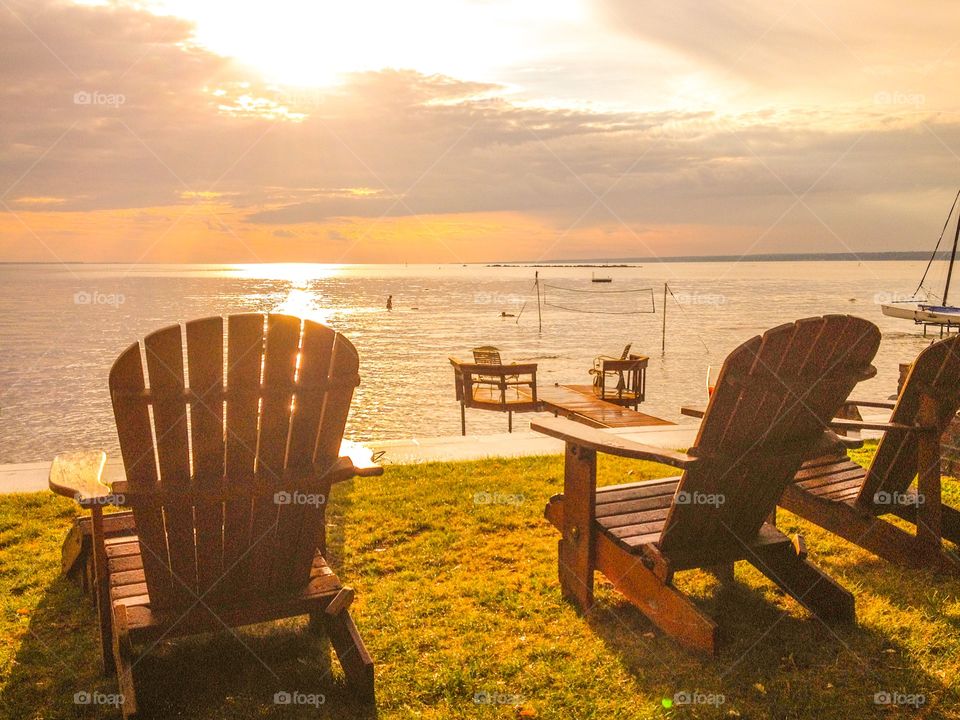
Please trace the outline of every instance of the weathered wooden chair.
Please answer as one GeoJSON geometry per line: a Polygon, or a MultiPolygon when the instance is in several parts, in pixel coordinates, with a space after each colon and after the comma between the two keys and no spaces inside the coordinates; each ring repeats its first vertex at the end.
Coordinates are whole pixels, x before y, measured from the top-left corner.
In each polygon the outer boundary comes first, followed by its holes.
{"type": "Polygon", "coordinates": [[[797,474],[795,483],[787,487],[780,501],[782,507],[894,563],[909,567],[925,565],[960,573],[960,559],[944,551],[942,537],[960,545],[960,511],[941,502],[940,475],[940,437],[960,407],[960,337],[955,336],[934,344],[920,353],[911,367],[895,404],[853,402],[858,406],[882,407],[892,410],[888,423],[873,423],[850,420],[836,420],[834,427],[885,431],[870,466],[866,469],[851,461],[845,453],[828,455],[807,461],[797,474]],[[882,519],[888,513],[912,522],[917,527],[915,536],[882,519]],[[917,477],[916,491],[909,489],[917,477]]]}
{"type": "Polygon", "coordinates": [[[516,412],[534,412],[540,409],[537,393],[537,363],[503,365],[494,363],[467,363],[451,357],[449,361],[454,370],[456,398],[461,407],[461,433],[466,436],[466,407],[506,412],[508,416],[508,431],[512,433],[512,415],[516,412]]]}
{"type": "Polygon", "coordinates": [[[589,371],[593,378],[593,390],[595,395],[605,401],[637,410],[639,406],[645,399],[646,372],[649,360],[648,356],[630,354],[631,344],[627,344],[619,358],[607,356],[599,356],[594,359],[594,367],[589,371]]]}
{"type": "MultiPolygon", "coordinates": [[[[109,384],[127,480],[108,486],[100,482],[106,454],[98,452],[59,456],[51,466],[50,489],[76,497],[82,506],[91,508],[94,560],[104,665],[117,670],[125,718],[135,714],[137,706],[132,671],[135,644],[307,614],[314,630],[326,629],[351,687],[363,699],[373,698],[373,665],[347,609],[353,597],[325,561],[325,504],[333,484],[359,474],[350,459],[337,456],[354,389],[359,382],[357,353],[347,338],[320,324],[284,315],[245,314],[202,319],[158,330],[122,353],[111,368],[109,384]],[[104,538],[102,506],[109,503],[132,508],[136,535],[104,538]]],[[[379,474],[380,468],[367,468],[363,474],[379,474]]]]}
{"type": "Polygon", "coordinates": [[[747,560],[807,608],[825,619],[855,622],[854,597],[806,561],[802,540],[792,541],[766,521],[782,491],[814,447],[826,439],[824,429],[857,382],[871,371],[870,363],[879,345],[880,331],[870,322],[850,316],[823,316],[780,326],[744,343],[727,356],[694,445],[686,454],[647,446],[560,418],[533,422],[532,428],[566,441],[564,493],[551,499],[544,514],[560,530],[559,571],[562,594],[585,612],[592,607],[594,570],[598,569],[657,626],[687,646],[711,653],[717,650],[718,626],[673,586],[674,572],[694,568],[712,569],[726,580],[732,579],[734,561],[747,560]],[[683,470],[682,477],[596,488],[596,452],[663,463],[683,470]]]}

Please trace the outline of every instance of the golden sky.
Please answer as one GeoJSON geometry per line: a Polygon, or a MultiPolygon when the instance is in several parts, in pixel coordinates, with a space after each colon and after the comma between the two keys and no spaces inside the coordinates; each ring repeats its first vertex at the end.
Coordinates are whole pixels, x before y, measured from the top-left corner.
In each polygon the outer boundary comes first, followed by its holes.
{"type": "Polygon", "coordinates": [[[162,262],[466,262],[732,254],[929,249],[960,181],[959,4],[945,0],[913,2],[737,0],[654,2],[650,0],[446,0],[240,3],[223,0],[161,0],[70,3],[63,0],[6,0],[0,8],[0,260],[162,262]]]}

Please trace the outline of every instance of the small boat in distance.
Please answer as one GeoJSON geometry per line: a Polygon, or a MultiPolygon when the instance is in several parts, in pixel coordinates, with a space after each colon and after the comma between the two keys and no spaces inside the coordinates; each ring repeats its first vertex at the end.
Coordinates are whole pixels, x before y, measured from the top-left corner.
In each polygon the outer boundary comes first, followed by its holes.
{"type": "Polygon", "coordinates": [[[591,282],[596,283],[611,283],[613,278],[608,276],[606,277],[596,277],[593,272],[591,275],[591,282]]]}
{"type": "Polygon", "coordinates": [[[931,266],[936,258],[943,237],[960,197],[960,191],[958,191],[932,255],[918,287],[911,298],[882,304],[881,308],[884,315],[897,318],[913,320],[916,324],[935,325],[960,326],[960,307],[947,304],[960,236],[960,212],[958,216],[945,284],[940,303],[933,303],[928,299],[932,294],[924,288],[924,283],[931,266]],[[923,301],[917,297],[921,289],[927,292],[928,298],[923,301]]]}

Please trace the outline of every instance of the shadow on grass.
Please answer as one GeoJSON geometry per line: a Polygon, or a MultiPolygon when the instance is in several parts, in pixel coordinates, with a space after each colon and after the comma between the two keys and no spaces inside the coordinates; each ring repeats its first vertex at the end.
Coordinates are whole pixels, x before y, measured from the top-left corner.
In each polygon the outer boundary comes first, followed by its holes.
{"type": "MultiPolygon", "coordinates": [[[[305,617],[226,630],[220,633],[167,640],[153,645],[136,646],[134,672],[140,718],[342,718],[372,720],[379,717],[375,706],[357,702],[345,685],[343,674],[326,638],[309,633],[305,617]]],[[[118,718],[116,677],[102,672],[96,612],[90,598],[69,578],[51,573],[52,580],[42,588],[33,588],[40,599],[22,619],[25,625],[0,696],[0,718],[118,718]]]]}
{"type": "MultiPolygon", "coordinates": [[[[863,623],[851,627],[826,623],[807,612],[744,563],[737,564],[737,582],[724,587],[703,572],[684,573],[679,581],[697,605],[720,625],[721,645],[716,658],[687,651],[657,629],[643,614],[604,580],[599,583],[596,606],[583,619],[638,682],[663,686],[667,704],[676,697],[699,696],[702,706],[672,706],[676,717],[789,717],[941,717],[946,708],[956,709],[957,693],[951,682],[926,672],[910,644],[895,640],[896,633],[885,632],[863,623]]],[[[920,578],[913,578],[900,601],[907,603],[919,601],[920,578]]],[[[858,607],[869,600],[858,594],[858,607]]]]}

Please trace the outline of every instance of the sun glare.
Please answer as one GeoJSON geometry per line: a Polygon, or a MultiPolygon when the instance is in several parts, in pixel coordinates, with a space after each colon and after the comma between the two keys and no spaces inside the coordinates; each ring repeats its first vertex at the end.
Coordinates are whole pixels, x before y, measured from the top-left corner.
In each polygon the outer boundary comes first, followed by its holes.
{"type": "Polygon", "coordinates": [[[550,30],[560,24],[571,26],[582,21],[587,14],[583,0],[530,0],[522,4],[501,0],[421,0],[408,3],[379,2],[370,0],[342,3],[278,0],[268,3],[240,3],[224,0],[153,0],[146,5],[157,12],[183,17],[196,23],[196,40],[202,45],[251,67],[267,80],[297,86],[324,86],[335,84],[343,73],[394,68],[401,68],[479,80],[492,80],[498,68],[531,62],[535,52],[549,42],[550,30]]]}

